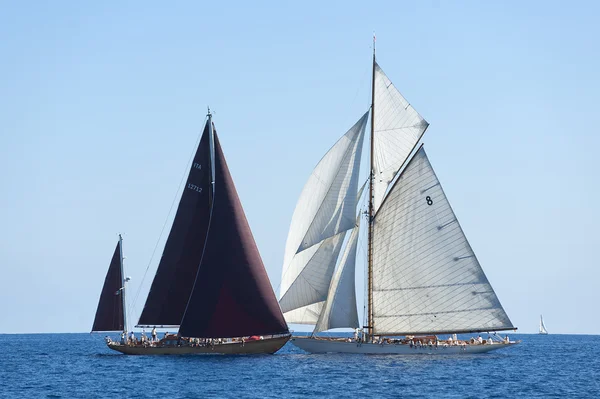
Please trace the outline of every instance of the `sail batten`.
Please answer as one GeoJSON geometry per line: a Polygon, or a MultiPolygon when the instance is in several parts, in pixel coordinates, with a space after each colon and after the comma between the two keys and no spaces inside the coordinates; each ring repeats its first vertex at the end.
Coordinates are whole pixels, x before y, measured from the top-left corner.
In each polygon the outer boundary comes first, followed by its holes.
{"type": "Polygon", "coordinates": [[[462,230],[422,147],[415,154],[395,183],[374,220],[373,253],[373,287],[374,333],[380,335],[401,335],[405,333],[429,333],[443,331],[495,331],[514,328],[487,279],[462,230]]]}

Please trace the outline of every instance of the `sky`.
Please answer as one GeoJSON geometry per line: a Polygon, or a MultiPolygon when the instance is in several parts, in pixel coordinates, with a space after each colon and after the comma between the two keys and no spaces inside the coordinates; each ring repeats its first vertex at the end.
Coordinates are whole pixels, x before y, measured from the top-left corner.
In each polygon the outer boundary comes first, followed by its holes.
{"type": "Polygon", "coordinates": [[[355,2],[152,2],[0,1],[0,269],[0,332],[87,332],[91,328],[101,287],[119,233],[123,233],[132,317],[137,320],[162,250],[160,235],[174,201],[210,105],[230,170],[275,291],[279,291],[285,241],[294,208],[305,181],[320,158],[370,106],[371,35],[377,34],[377,60],[388,76],[430,125],[423,139],[429,158],[481,264],[513,324],[526,333],[536,332],[541,313],[550,333],[600,334],[598,313],[600,270],[596,248],[599,242],[599,137],[600,49],[599,3],[590,1],[415,2],[397,1],[355,2]]]}

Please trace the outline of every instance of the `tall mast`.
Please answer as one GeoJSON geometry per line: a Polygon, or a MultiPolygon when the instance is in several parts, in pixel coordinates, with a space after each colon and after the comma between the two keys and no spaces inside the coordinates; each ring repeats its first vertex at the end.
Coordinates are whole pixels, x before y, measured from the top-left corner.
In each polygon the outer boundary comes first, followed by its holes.
{"type": "Polygon", "coordinates": [[[209,107],[207,107],[208,109],[207,115],[209,127],[209,146],[210,148],[209,153],[210,157],[211,177],[211,186],[214,196],[215,182],[215,163],[214,159],[215,155],[214,148],[214,128],[212,120],[212,114],[209,107]]]}
{"type": "Polygon", "coordinates": [[[375,45],[376,40],[374,34],[373,39],[373,54],[372,77],[372,93],[371,116],[370,152],[370,169],[369,190],[368,213],[368,289],[368,322],[367,326],[368,330],[368,339],[371,340],[373,332],[373,273],[372,260],[373,256],[372,249],[372,239],[373,227],[372,223],[373,215],[373,196],[374,144],[374,121],[375,109],[374,105],[375,101],[375,45]]]}
{"type": "Polygon", "coordinates": [[[127,312],[126,299],[125,295],[126,291],[125,285],[127,280],[124,273],[124,262],[123,251],[122,236],[123,235],[119,234],[119,242],[120,260],[121,282],[121,295],[123,310],[123,330],[126,334],[128,330],[127,317],[127,312]]]}

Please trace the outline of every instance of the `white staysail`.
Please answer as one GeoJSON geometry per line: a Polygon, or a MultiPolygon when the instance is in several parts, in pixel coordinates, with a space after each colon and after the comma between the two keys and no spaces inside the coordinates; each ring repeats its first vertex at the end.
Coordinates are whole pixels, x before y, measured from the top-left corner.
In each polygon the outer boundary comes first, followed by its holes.
{"type": "MultiPolygon", "coordinates": [[[[345,231],[353,228],[355,224],[359,170],[363,138],[368,116],[368,111],[327,153],[316,166],[304,187],[293,216],[286,246],[282,279],[280,305],[288,322],[297,322],[292,320],[313,320],[307,316],[319,310],[314,306],[294,313],[290,312],[325,300],[341,247],[345,231]]],[[[317,321],[318,315],[313,322],[317,321]]]]}
{"type": "Polygon", "coordinates": [[[335,269],[337,259],[341,249],[345,233],[343,232],[324,240],[320,243],[309,248],[297,254],[292,260],[285,274],[282,279],[282,295],[279,302],[285,317],[286,312],[323,301],[326,299],[331,279],[335,269]]]}
{"type": "Polygon", "coordinates": [[[539,330],[539,334],[548,334],[548,331],[546,329],[544,324],[542,315],[540,315],[540,321],[539,330]]]}
{"type": "Polygon", "coordinates": [[[487,279],[461,228],[423,149],[420,148],[398,178],[374,219],[373,246],[373,294],[374,334],[379,335],[403,335],[408,334],[477,331],[490,331],[514,328],[487,279]]]}
{"type": "Polygon", "coordinates": [[[428,124],[400,93],[377,64],[375,64],[374,99],[374,122],[373,143],[374,156],[373,163],[373,208],[375,213],[380,206],[390,183],[408,157],[427,128],[428,124]]]}
{"type": "Polygon", "coordinates": [[[286,245],[284,264],[287,265],[295,254],[331,236],[350,229],[354,226],[356,203],[356,193],[358,189],[358,176],[363,138],[368,116],[368,111],[325,155],[316,166],[304,187],[295,209],[286,245]]]}
{"type": "Polygon", "coordinates": [[[322,301],[317,303],[301,307],[284,313],[284,317],[287,323],[313,325],[317,324],[319,318],[323,308],[325,301],[322,301]]]}
{"type": "Polygon", "coordinates": [[[357,328],[359,324],[356,304],[355,281],[355,265],[357,245],[359,230],[358,219],[357,224],[353,230],[347,243],[339,264],[332,279],[328,294],[324,306],[314,330],[314,333],[335,328],[357,328]]]}

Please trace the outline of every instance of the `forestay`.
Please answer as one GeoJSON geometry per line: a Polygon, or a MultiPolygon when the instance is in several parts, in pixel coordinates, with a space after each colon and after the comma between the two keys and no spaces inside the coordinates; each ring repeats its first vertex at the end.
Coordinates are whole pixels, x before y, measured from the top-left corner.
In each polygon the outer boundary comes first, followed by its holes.
{"type": "Polygon", "coordinates": [[[390,191],[374,220],[373,247],[373,297],[374,331],[375,335],[393,335],[472,331],[490,331],[514,328],[487,279],[461,228],[422,147],[410,161],[390,191]]]}
{"type": "Polygon", "coordinates": [[[390,183],[417,143],[429,125],[408,102],[391,82],[379,66],[375,64],[374,98],[373,183],[373,209],[377,212],[390,183]]]}

